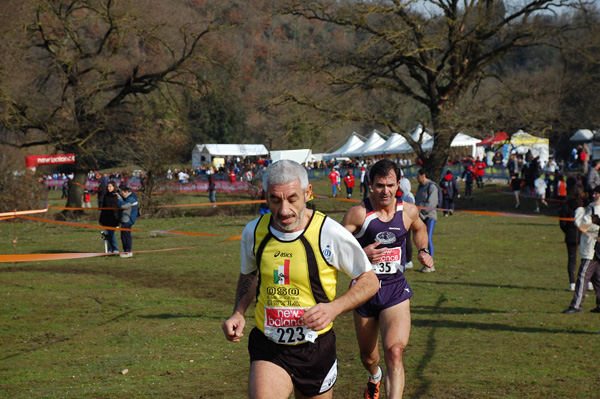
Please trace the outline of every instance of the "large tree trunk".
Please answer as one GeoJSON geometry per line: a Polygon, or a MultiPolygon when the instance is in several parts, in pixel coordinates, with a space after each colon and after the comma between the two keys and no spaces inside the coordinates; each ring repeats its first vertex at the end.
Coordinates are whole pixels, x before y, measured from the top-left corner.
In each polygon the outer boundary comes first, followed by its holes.
{"type": "Polygon", "coordinates": [[[450,145],[456,134],[450,126],[450,125],[444,122],[449,119],[445,113],[437,109],[432,112],[432,125],[434,137],[434,144],[431,152],[422,158],[423,164],[430,174],[428,177],[437,183],[442,179],[444,169],[445,169],[450,152],[450,145]]]}

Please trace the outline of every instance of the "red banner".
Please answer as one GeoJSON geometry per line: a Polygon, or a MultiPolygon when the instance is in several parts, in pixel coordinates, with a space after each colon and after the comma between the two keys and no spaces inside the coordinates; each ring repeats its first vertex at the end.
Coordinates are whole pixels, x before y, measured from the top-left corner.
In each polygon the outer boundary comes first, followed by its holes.
{"type": "Polygon", "coordinates": [[[54,155],[26,155],[26,168],[34,168],[40,165],[66,164],[75,162],[75,154],[58,154],[54,155]]]}

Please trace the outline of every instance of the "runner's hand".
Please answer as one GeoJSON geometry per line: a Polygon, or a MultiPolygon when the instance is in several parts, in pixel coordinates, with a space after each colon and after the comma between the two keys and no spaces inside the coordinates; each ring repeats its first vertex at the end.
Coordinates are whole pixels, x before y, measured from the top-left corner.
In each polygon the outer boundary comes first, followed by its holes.
{"type": "Polygon", "coordinates": [[[331,303],[318,303],[318,304],[306,310],[301,318],[301,320],[307,328],[309,328],[314,331],[318,331],[322,330],[328,326],[335,318],[337,316],[331,303]]]}
{"type": "Polygon", "coordinates": [[[380,261],[382,256],[386,251],[388,249],[384,248],[376,248],[381,244],[379,243],[381,242],[377,241],[372,244],[371,244],[364,248],[363,249],[371,263],[376,263],[380,261]]]}
{"type": "Polygon", "coordinates": [[[232,342],[240,342],[240,338],[244,336],[243,331],[245,324],[245,320],[244,316],[238,313],[236,313],[233,315],[222,324],[222,328],[226,339],[232,342]]]}
{"type": "Polygon", "coordinates": [[[434,266],[434,261],[430,254],[428,254],[422,251],[418,255],[418,259],[421,264],[426,267],[430,268],[434,266]]]}

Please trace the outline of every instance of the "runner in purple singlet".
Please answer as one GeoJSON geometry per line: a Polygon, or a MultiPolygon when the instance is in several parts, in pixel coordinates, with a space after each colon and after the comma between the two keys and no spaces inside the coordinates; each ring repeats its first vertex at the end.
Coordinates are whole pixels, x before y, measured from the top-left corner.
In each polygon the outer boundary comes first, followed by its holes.
{"type": "Polygon", "coordinates": [[[406,246],[411,244],[407,243],[408,231],[412,229],[415,245],[419,248],[418,259],[423,266],[431,268],[435,264],[428,251],[428,238],[426,226],[419,217],[419,212],[414,204],[403,202],[396,198],[401,173],[396,164],[385,159],[376,163],[370,170],[370,196],[347,212],[342,223],[357,239],[365,251],[380,281],[380,291],[367,302],[354,311],[355,325],[362,363],[366,369],[371,374],[365,390],[365,398],[378,398],[382,377],[382,372],[379,363],[378,335],[381,329],[382,342],[387,370],[385,381],[387,398],[402,398],[405,381],[402,353],[408,343],[411,325],[410,308],[411,289],[404,276],[406,246]]]}

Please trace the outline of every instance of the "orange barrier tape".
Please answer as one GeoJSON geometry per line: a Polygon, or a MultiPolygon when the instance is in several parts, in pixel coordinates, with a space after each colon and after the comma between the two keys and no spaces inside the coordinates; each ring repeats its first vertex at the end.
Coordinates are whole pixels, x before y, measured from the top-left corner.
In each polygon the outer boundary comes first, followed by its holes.
{"type": "Polygon", "coordinates": [[[14,219],[16,217],[14,216],[11,216],[7,217],[1,217],[0,220],[14,219]]]}
{"type": "MultiPolygon", "coordinates": [[[[0,263],[32,262],[56,260],[62,260],[79,259],[96,257],[107,256],[118,256],[118,253],[106,253],[103,252],[99,253],[64,253],[42,254],[26,254],[4,255],[0,255],[0,263]]],[[[174,248],[139,251],[134,251],[135,254],[141,253],[162,252],[180,250],[186,250],[198,248],[199,247],[182,247],[180,248],[174,248]]]]}
{"type": "Polygon", "coordinates": [[[0,255],[0,263],[25,262],[32,261],[64,260],[69,259],[77,259],[95,257],[108,254],[100,253],[60,253],[58,254],[36,254],[4,255],[0,255]]]}
{"type": "MultiPolygon", "coordinates": [[[[145,230],[128,228],[114,227],[94,225],[84,224],[71,222],[59,221],[49,219],[45,219],[26,216],[18,216],[25,219],[48,223],[51,223],[65,225],[103,230],[127,231],[142,232],[149,232],[145,230]]],[[[206,233],[186,232],[181,231],[161,230],[152,230],[151,232],[174,234],[186,235],[195,236],[219,236],[215,234],[206,233]]]]}
{"type": "Polygon", "coordinates": [[[25,215],[30,214],[45,213],[48,211],[49,207],[45,208],[47,209],[34,210],[22,211],[17,211],[0,213],[0,217],[11,216],[25,215]]]}
{"type": "Polygon", "coordinates": [[[524,214],[506,213],[487,211],[477,211],[460,210],[454,212],[463,212],[467,213],[484,215],[491,216],[513,217],[534,218],[538,217],[537,216],[524,214]]]}
{"type": "MultiPolygon", "coordinates": [[[[267,202],[264,200],[249,200],[247,201],[235,201],[208,203],[179,204],[169,205],[162,205],[156,207],[158,208],[183,207],[210,206],[223,205],[255,204],[258,204],[267,202]]],[[[114,209],[116,208],[96,207],[63,207],[53,206],[52,209],[59,210],[105,210],[114,209]]]]}
{"type": "Polygon", "coordinates": [[[233,241],[241,239],[242,235],[241,234],[239,235],[235,235],[228,238],[224,240],[220,241],[221,242],[226,242],[233,241]]]}

